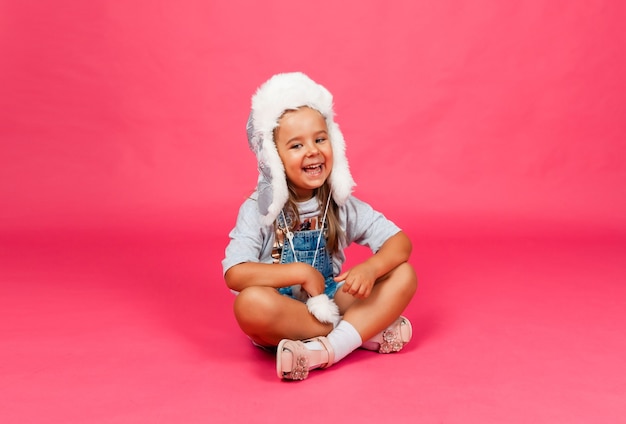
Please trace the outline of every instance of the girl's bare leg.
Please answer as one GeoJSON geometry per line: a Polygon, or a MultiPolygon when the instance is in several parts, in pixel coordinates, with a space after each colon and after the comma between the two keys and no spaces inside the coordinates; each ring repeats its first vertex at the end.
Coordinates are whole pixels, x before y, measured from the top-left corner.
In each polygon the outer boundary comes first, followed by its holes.
{"type": "MultiPolygon", "coordinates": [[[[335,300],[345,318],[333,331],[331,325],[322,326],[307,310],[306,305],[288,298],[279,301],[281,308],[276,308],[271,320],[263,324],[261,330],[271,328],[281,331],[280,335],[265,333],[266,339],[257,334],[253,338],[261,344],[275,344],[279,338],[288,338],[278,346],[277,359],[277,373],[280,378],[301,380],[307,378],[310,370],[329,366],[343,358],[386,328],[399,317],[410,301],[416,289],[417,281],[412,267],[405,262],[378,280],[368,298],[361,300],[341,291],[336,292],[335,300]],[[303,345],[295,341],[309,338],[320,335],[329,335],[303,345]],[[296,332],[303,329],[306,333],[288,335],[283,332],[296,332]],[[299,320],[306,324],[299,328],[299,320]]],[[[270,312],[278,301],[268,296],[268,305],[260,309],[263,314],[270,312]]],[[[255,320],[262,318],[249,315],[252,323],[248,328],[248,334],[252,336],[255,320]]],[[[263,296],[270,294],[263,292],[263,296]]]]}
{"type": "Polygon", "coordinates": [[[268,287],[254,286],[245,289],[237,295],[234,305],[234,313],[240,327],[253,341],[264,346],[276,346],[283,339],[301,340],[328,334],[333,328],[332,324],[321,324],[308,310],[306,304],[278,293],[276,289],[268,287]]]}
{"type": "Polygon", "coordinates": [[[378,280],[374,286],[369,297],[365,299],[356,299],[351,295],[340,290],[335,295],[334,299],[343,315],[343,319],[349,322],[361,336],[362,341],[367,341],[386,328],[398,318],[410,302],[417,288],[417,279],[411,264],[403,263],[378,280]]]}

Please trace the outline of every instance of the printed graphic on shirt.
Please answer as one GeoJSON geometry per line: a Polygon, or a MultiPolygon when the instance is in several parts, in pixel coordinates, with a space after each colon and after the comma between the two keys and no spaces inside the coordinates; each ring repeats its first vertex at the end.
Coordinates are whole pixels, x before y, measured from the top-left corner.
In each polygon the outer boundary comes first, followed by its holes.
{"type": "Polygon", "coordinates": [[[321,225],[321,220],[316,217],[311,217],[313,218],[308,218],[304,219],[302,223],[300,225],[295,231],[307,231],[320,229],[321,225]]]}

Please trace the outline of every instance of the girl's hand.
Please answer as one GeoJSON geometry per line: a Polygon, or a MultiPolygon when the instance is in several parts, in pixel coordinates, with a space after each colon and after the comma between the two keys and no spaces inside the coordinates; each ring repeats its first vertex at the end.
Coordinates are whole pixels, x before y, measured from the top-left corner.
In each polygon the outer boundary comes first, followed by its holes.
{"type": "Polygon", "coordinates": [[[335,279],[336,282],[340,282],[345,280],[342,291],[350,294],[356,298],[360,299],[364,299],[369,296],[376,281],[376,276],[374,268],[365,263],[358,264],[349,270],[338,275],[335,279]]]}
{"type": "Polygon", "coordinates": [[[307,292],[311,296],[316,296],[324,293],[325,289],[325,279],[323,275],[315,268],[309,265],[304,263],[300,263],[302,266],[302,274],[301,274],[304,278],[303,282],[301,282],[302,289],[307,292]]]}

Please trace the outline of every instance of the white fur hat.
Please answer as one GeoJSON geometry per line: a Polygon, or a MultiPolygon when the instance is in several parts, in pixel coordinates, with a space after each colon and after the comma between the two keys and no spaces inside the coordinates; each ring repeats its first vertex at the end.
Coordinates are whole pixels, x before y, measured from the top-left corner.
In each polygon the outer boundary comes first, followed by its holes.
{"type": "Polygon", "coordinates": [[[286,203],[289,196],[284,168],[273,139],[274,130],[278,125],[278,121],[285,111],[307,106],[320,112],[325,119],[333,153],[333,168],[329,177],[329,181],[334,201],[342,207],[352,192],[355,183],[351,175],[345,153],[345,142],[338,125],[334,122],[333,101],[332,94],[324,87],[316,83],[302,72],[276,74],[260,86],[253,96],[251,110],[247,125],[248,141],[251,149],[257,157],[260,174],[257,187],[259,209],[264,224],[268,225],[272,224],[286,203]]]}

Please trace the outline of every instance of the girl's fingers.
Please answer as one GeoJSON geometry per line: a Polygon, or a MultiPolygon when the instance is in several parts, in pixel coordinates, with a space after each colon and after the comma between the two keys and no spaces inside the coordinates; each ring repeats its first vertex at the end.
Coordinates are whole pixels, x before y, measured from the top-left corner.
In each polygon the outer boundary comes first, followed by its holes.
{"type": "Polygon", "coordinates": [[[340,282],[346,279],[347,273],[348,272],[345,272],[335,277],[334,276],[334,280],[337,282],[340,282]]]}

